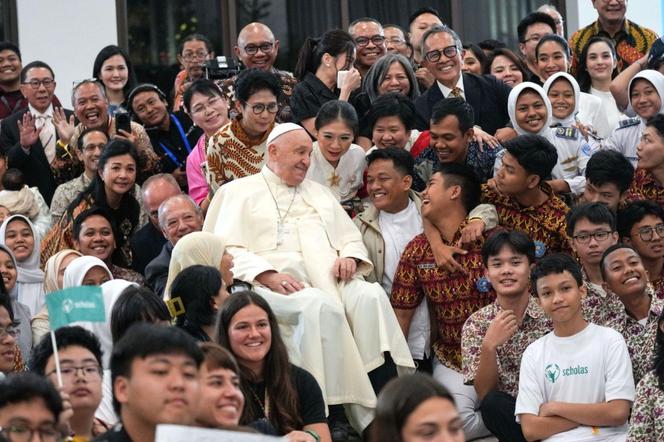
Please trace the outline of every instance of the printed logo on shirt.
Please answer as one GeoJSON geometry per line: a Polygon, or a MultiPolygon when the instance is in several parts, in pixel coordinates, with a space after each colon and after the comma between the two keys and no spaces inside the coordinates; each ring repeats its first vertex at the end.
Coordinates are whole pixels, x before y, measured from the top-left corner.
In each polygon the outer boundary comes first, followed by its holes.
{"type": "Polygon", "coordinates": [[[555,364],[550,364],[546,366],[545,371],[545,375],[546,379],[550,381],[551,383],[555,383],[557,379],[558,379],[560,375],[560,371],[561,371],[558,365],[554,363],[555,364]]]}

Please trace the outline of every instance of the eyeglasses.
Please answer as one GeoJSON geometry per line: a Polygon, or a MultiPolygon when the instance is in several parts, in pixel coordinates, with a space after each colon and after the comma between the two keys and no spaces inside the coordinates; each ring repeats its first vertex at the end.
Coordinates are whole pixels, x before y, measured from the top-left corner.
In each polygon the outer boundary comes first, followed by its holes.
{"type": "Polygon", "coordinates": [[[656,232],[659,238],[664,238],[664,224],[658,224],[654,226],[643,227],[638,230],[638,236],[644,241],[651,241],[653,238],[653,233],[656,232]]]}
{"type": "Polygon", "coordinates": [[[17,338],[20,334],[20,329],[15,326],[11,326],[4,328],[0,328],[0,340],[4,340],[7,336],[11,336],[13,338],[17,338]]]}
{"type": "Polygon", "coordinates": [[[380,35],[375,35],[371,37],[358,37],[354,39],[355,42],[358,47],[363,47],[367,46],[370,41],[376,46],[379,46],[385,43],[385,37],[380,35]]]}
{"type": "Polygon", "coordinates": [[[62,440],[62,437],[58,430],[53,426],[42,426],[38,428],[32,428],[24,424],[17,424],[6,427],[0,427],[0,432],[6,435],[11,442],[28,442],[33,440],[35,434],[38,434],[41,441],[44,442],[58,442],[62,440]]]}
{"type": "Polygon", "coordinates": [[[104,147],[105,147],[106,143],[99,143],[97,144],[89,144],[84,146],[83,149],[86,152],[92,152],[96,150],[103,151],[104,147]]]}
{"type": "MultiPolygon", "coordinates": [[[[83,376],[90,379],[99,379],[101,376],[101,368],[97,365],[90,364],[85,366],[62,366],[60,370],[63,378],[75,378],[79,371],[80,371],[83,376]]],[[[47,376],[56,373],[56,370],[53,370],[45,374],[47,376]]]]}
{"type": "Polygon", "coordinates": [[[424,57],[427,61],[432,62],[437,62],[441,59],[441,55],[445,55],[448,59],[454,57],[458,54],[459,50],[457,46],[454,45],[443,48],[442,50],[433,50],[426,53],[424,57]]]}
{"type": "Polygon", "coordinates": [[[194,52],[186,52],[181,55],[182,59],[186,61],[191,61],[196,58],[197,59],[205,59],[209,53],[210,52],[202,51],[198,51],[194,52]]]}
{"type": "Polygon", "coordinates": [[[275,114],[279,109],[279,105],[275,102],[267,104],[260,103],[252,105],[248,103],[244,102],[245,106],[246,106],[252,109],[253,113],[257,115],[263,113],[266,109],[270,113],[275,114]]]}
{"type": "Polygon", "coordinates": [[[220,102],[220,101],[224,99],[218,96],[210,97],[207,101],[207,103],[202,103],[198,104],[192,108],[191,113],[195,115],[202,114],[209,109],[214,109],[220,102]]]}
{"type": "Polygon", "coordinates": [[[591,238],[594,238],[598,242],[602,242],[606,240],[612,232],[610,231],[599,231],[592,233],[582,233],[578,235],[572,236],[575,240],[582,244],[586,244],[590,242],[591,238]]]}
{"type": "Polygon", "coordinates": [[[22,83],[28,85],[33,89],[38,89],[42,84],[45,88],[49,88],[56,82],[52,79],[47,78],[41,80],[35,79],[25,82],[22,83]]]}
{"type": "Polygon", "coordinates": [[[387,39],[387,43],[388,42],[394,45],[401,45],[405,43],[405,40],[398,37],[394,37],[387,39]]]}
{"type": "Polygon", "coordinates": [[[528,38],[523,41],[524,44],[531,42],[531,41],[536,44],[544,37],[541,35],[535,35],[528,38]]]}
{"type": "Polygon", "coordinates": [[[263,43],[259,45],[257,45],[249,44],[244,47],[244,50],[247,54],[252,55],[256,54],[259,49],[262,53],[266,54],[269,53],[273,50],[274,44],[272,43],[263,43]]]}

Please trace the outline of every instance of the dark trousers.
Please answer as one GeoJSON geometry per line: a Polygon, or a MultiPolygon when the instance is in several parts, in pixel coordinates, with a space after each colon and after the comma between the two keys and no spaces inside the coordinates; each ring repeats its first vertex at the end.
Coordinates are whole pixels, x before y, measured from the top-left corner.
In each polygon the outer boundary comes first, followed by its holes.
{"type": "Polygon", "coordinates": [[[527,442],[522,432],[520,424],[516,422],[514,413],[515,409],[516,399],[508,394],[497,390],[492,390],[485,396],[480,405],[480,411],[485,425],[494,436],[498,438],[500,442],[527,442]]]}

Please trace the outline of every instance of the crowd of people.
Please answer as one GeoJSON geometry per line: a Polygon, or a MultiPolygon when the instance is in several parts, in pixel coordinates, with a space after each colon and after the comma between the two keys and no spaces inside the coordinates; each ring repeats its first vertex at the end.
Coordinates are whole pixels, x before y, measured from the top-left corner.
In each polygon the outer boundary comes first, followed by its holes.
{"type": "Polygon", "coordinates": [[[167,93],[144,78],[138,83],[128,53],[116,46],[104,47],[93,62],[92,78],[73,85],[70,110],[57,99],[55,72],[41,59],[27,62],[16,44],[0,41],[0,380],[0,441],[153,441],[159,423],[285,436],[290,442],[463,440],[664,441],[664,39],[626,18],[628,0],[592,0],[598,20],[567,35],[561,13],[547,5],[523,18],[516,29],[518,49],[497,40],[465,42],[429,7],[412,12],[407,29],[366,17],[304,41],[292,72],[275,66],[280,43],[266,24],[252,23],[240,30],[234,54],[243,68],[222,78],[208,78],[207,64],[216,52],[204,34],[183,37],[177,56],[182,68],[167,93]],[[46,301],[52,293],[80,286],[100,286],[106,317],[104,322],[78,322],[52,330],[46,301]]]}

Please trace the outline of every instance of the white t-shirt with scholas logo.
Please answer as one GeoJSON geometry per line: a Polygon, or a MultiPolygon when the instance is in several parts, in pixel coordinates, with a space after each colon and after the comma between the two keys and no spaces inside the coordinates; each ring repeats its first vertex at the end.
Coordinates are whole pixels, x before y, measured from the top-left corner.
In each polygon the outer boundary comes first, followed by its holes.
{"type": "MultiPolygon", "coordinates": [[[[634,401],[635,391],[631,362],[627,347],[621,334],[612,329],[589,323],[584,330],[570,337],[559,337],[551,332],[529,345],[522,356],[519,383],[519,389],[515,412],[518,421],[521,414],[539,415],[540,405],[553,401],[572,403],[600,403],[618,399],[634,401]]],[[[595,427],[583,426],[551,436],[545,441],[624,441],[628,428],[626,424],[618,427],[595,427]]]]}

